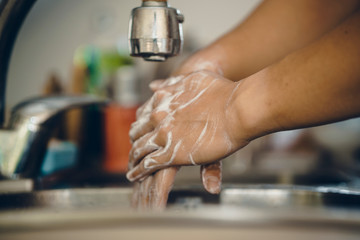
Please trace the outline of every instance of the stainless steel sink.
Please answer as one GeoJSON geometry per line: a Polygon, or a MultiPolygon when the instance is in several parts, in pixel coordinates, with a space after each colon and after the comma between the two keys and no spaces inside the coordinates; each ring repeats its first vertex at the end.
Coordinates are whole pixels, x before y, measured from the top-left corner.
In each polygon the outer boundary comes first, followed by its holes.
{"type": "Polygon", "coordinates": [[[263,238],[280,239],[360,239],[360,191],[345,188],[286,186],[267,185],[225,186],[220,196],[215,197],[205,193],[200,186],[176,187],[170,196],[168,209],[163,213],[143,212],[137,212],[129,209],[130,188],[71,189],[65,190],[48,190],[44,191],[0,194],[0,239],[6,239],[75,239],[97,239],[101,238],[114,239],[182,239],[186,238],[211,239],[258,239],[263,238]]]}
{"type": "Polygon", "coordinates": [[[227,205],[262,207],[300,208],[305,207],[317,208],[317,209],[321,208],[325,209],[332,208],[360,209],[360,190],[346,187],[327,187],[321,186],[317,187],[282,185],[249,185],[243,186],[228,186],[222,193],[220,197],[221,203],[227,205]]]}
{"type": "Polygon", "coordinates": [[[103,209],[117,207],[126,208],[130,207],[131,188],[86,188],[82,189],[49,190],[40,191],[10,193],[0,194],[0,209],[4,211],[19,210],[30,210],[34,209],[51,210],[69,210],[92,209],[103,209]]]}
{"type": "MultiPolygon", "coordinates": [[[[275,207],[288,208],[300,208],[304,207],[321,208],[333,208],[360,209],[360,190],[343,187],[315,187],[284,185],[225,185],[220,195],[213,195],[208,193],[199,185],[176,186],[170,194],[168,203],[170,207],[174,207],[195,208],[211,204],[222,206],[230,206],[271,208],[275,207]]],[[[77,209],[98,208],[129,207],[132,190],[129,186],[128,188],[92,188],[70,189],[50,190],[34,191],[0,192],[0,210],[29,209],[37,208],[46,209],[77,209]]]]}

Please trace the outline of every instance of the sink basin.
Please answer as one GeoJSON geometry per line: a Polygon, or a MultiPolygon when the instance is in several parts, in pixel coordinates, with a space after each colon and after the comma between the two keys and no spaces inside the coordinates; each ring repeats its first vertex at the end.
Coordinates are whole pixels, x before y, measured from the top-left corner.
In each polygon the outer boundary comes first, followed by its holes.
{"type": "Polygon", "coordinates": [[[131,193],[131,188],[115,188],[48,190],[44,191],[0,194],[0,239],[97,239],[101,238],[112,239],[182,239],[191,237],[191,239],[258,239],[263,238],[280,239],[360,239],[360,191],[343,188],[261,185],[229,185],[225,187],[219,197],[205,193],[200,186],[177,187],[172,192],[169,198],[169,206],[167,210],[161,213],[147,212],[137,212],[130,209],[129,201],[131,193]]]}
{"type": "Polygon", "coordinates": [[[126,208],[130,207],[130,197],[132,192],[131,188],[91,188],[89,189],[86,188],[82,189],[49,190],[29,192],[21,192],[6,194],[0,194],[0,210],[29,210],[33,209],[52,210],[67,210],[94,209],[92,208],[100,209],[118,207],[126,208]]]}

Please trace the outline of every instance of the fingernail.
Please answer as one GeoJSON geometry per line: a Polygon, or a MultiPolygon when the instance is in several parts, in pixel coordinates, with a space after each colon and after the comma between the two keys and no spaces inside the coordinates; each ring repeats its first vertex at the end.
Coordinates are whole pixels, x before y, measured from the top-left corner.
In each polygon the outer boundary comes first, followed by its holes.
{"type": "Polygon", "coordinates": [[[154,81],[149,84],[150,89],[154,91],[158,89],[160,87],[161,83],[162,82],[156,81],[154,81]]]}
{"type": "Polygon", "coordinates": [[[132,175],[133,175],[133,170],[132,172],[131,170],[127,172],[126,177],[131,183],[132,181],[133,183],[134,179],[132,175]]]}
{"type": "Polygon", "coordinates": [[[221,182],[219,178],[212,176],[208,176],[210,177],[207,177],[205,181],[206,181],[206,190],[210,193],[215,194],[219,194],[221,189],[221,182]]]}

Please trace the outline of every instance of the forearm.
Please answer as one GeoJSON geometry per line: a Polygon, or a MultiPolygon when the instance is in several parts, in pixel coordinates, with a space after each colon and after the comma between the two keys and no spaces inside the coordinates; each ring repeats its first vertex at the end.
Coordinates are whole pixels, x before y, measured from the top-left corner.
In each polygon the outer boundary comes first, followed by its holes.
{"type": "Polygon", "coordinates": [[[281,59],[291,52],[303,47],[320,37],[338,24],[358,7],[359,1],[355,0],[337,1],[338,0],[326,1],[302,0],[298,1],[278,0],[265,1],[241,24],[208,47],[198,52],[189,62],[187,68],[213,68],[207,70],[213,70],[223,73],[224,76],[232,80],[240,80],[256,72],[281,59]]]}
{"type": "Polygon", "coordinates": [[[316,125],[354,117],[360,116],[360,10],[336,28],[314,43],[290,55],[279,62],[253,75],[241,82],[238,88],[234,102],[238,117],[252,134],[251,139],[270,132],[316,125]]]}

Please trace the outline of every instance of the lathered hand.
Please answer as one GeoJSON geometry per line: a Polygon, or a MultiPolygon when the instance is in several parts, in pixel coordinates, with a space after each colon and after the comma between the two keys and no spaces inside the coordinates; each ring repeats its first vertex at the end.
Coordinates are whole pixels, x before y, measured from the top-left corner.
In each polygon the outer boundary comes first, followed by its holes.
{"type": "MultiPolygon", "coordinates": [[[[169,193],[173,185],[176,174],[179,168],[177,167],[170,167],[168,168],[162,169],[156,172],[154,176],[152,174],[143,181],[137,181],[134,185],[132,200],[132,207],[136,209],[146,210],[150,209],[155,210],[161,210],[165,209],[169,193]]],[[[222,167],[221,161],[210,164],[202,165],[200,171],[202,181],[205,188],[209,193],[216,194],[220,192],[221,188],[222,170],[221,165],[222,167]]],[[[152,131],[152,128],[146,129],[142,129],[141,126],[144,119],[148,119],[152,109],[152,100],[150,100],[140,108],[137,113],[137,117],[138,121],[133,125],[130,135],[134,140],[134,133],[139,134],[140,131],[144,134],[152,131]]],[[[155,81],[151,86],[151,88],[154,92],[164,87],[170,83],[182,79],[182,77],[176,78],[172,78],[172,80],[165,83],[162,81],[155,81]]]]}
{"type": "MultiPolygon", "coordinates": [[[[246,139],[239,139],[232,128],[236,125],[236,114],[229,107],[234,92],[239,83],[232,82],[215,73],[206,71],[200,71],[181,77],[171,78],[161,84],[160,88],[138,113],[140,117],[134,124],[131,130],[130,135],[133,142],[133,147],[130,153],[130,170],[127,175],[130,181],[142,180],[157,170],[174,166],[189,165],[204,165],[216,162],[248,143],[246,139]]],[[[211,181],[210,177],[207,181],[211,181]]]]}
{"type": "Polygon", "coordinates": [[[134,144],[131,154],[131,167],[127,177],[133,181],[147,179],[174,166],[210,163],[247,144],[249,140],[274,132],[323,124],[359,116],[359,64],[360,14],[357,0],[340,5],[336,0],[333,4],[315,4],[311,1],[285,1],[288,5],[275,1],[265,1],[244,23],[208,47],[196,54],[192,61],[187,61],[176,74],[183,74],[205,69],[219,73],[230,79],[243,79],[236,85],[214,74],[206,73],[189,74],[179,81],[167,80],[148,103],[143,109],[146,117],[138,119],[131,132],[134,144]],[[287,27],[294,20],[293,15],[280,16],[274,9],[287,10],[309,16],[303,21],[297,21],[295,36],[292,28],[287,27]],[[261,48],[253,42],[261,42],[269,31],[285,33],[276,35],[261,48]],[[310,18],[319,18],[319,10],[325,7],[330,11],[323,11],[327,20],[315,25],[310,18]],[[199,59],[211,60],[216,68],[210,69],[202,64],[196,66],[199,59]],[[269,24],[268,31],[259,31],[259,27],[265,18],[269,24]],[[310,34],[304,34],[301,29],[309,31],[309,25],[311,29],[310,34]],[[271,20],[285,24],[272,24],[271,20]]]}

